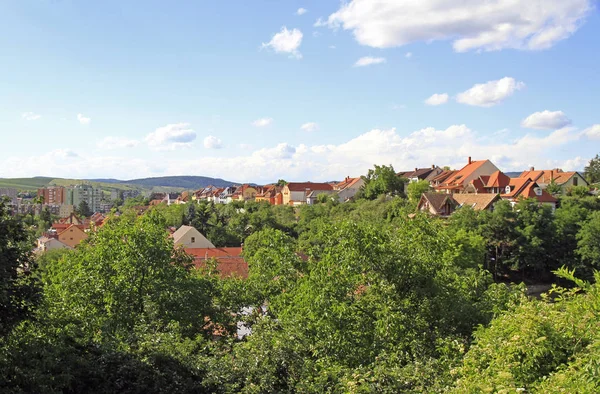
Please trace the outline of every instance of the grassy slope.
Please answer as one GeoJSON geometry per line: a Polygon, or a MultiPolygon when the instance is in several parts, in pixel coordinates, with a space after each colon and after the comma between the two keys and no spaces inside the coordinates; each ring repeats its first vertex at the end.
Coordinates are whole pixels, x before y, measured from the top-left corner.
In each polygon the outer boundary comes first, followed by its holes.
{"type": "Polygon", "coordinates": [[[88,181],[84,181],[72,179],[68,179],[44,177],[35,177],[33,178],[0,178],[0,187],[15,188],[21,191],[37,191],[37,189],[50,185],[65,186],[70,186],[83,183],[90,184],[95,187],[98,187],[106,191],[117,189],[122,191],[129,190],[146,190],[156,192],[183,191],[185,188],[177,187],[156,187],[140,185],[135,185],[120,183],[112,183],[88,181]]]}

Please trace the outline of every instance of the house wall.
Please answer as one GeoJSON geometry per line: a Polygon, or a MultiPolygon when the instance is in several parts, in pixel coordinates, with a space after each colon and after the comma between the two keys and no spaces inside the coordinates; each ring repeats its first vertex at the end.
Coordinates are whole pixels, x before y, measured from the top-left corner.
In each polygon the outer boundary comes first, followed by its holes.
{"type": "Polygon", "coordinates": [[[583,186],[581,185],[587,186],[588,184],[586,180],[581,176],[577,173],[576,172],[569,180],[563,184],[561,186],[563,193],[565,193],[567,189],[573,186],[575,186],[575,181],[577,184],[577,186],[583,186]],[[577,181],[574,180],[577,179],[577,181]]]}
{"type": "Polygon", "coordinates": [[[70,249],[71,247],[57,240],[53,239],[51,239],[51,240],[43,244],[42,247],[43,251],[48,251],[58,249],[70,249]]]}
{"type": "Polygon", "coordinates": [[[473,180],[481,176],[488,176],[499,170],[492,162],[488,160],[481,165],[468,176],[460,180],[465,187],[473,180]]]}
{"type": "Polygon", "coordinates": [[[82,230],[77,227],[73,226],[64,231],[58,236],[58,240],[64,244],[68,246],[73,248],[75,247],[84,240],[88,238],[88,235],[82,230]]]}
{"type": "Polygon", "coordinates": [[[176,245],[181,245],[185,248],[214,248],[215,246],[198,231],[192,228],[184,234],[178,239],[174,240],[176,245]]]}

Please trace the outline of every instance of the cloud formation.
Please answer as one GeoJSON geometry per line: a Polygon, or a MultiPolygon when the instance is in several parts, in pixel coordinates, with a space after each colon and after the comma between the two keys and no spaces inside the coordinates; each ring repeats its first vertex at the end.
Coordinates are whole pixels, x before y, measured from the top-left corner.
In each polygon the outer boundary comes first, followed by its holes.
{"type": "Polygon", "coordinates": [[[308,12],[308,10],[304,8],[299,8],[296,12],[296,14],[300,16],[303,15],[308,12]]]}
{"type": "Polygon", "coordinates": [[[568,127],[553,131],[545,136],[526,134],[513,140],[485,138],[462,123],[441,129],[429,127],[407,133],[391,129],[373,129],[339,144],[320,145],[292,144],[283,142],[252,151],[250,146],[241,155],[220,157],[208,155],[164,159],[158,164],[152,159],[134,159],[129,155],[121,157],[89,154],[78,156],[73,152],[66,150],[54,151],[40,156],[0,158],[0,177],[9,175],[13,177],[39,175],[81,178],[95,178],[114,177],[120,179],[167,175],[197,174],[200,168],[203,175],[217,177],[237,182],[252,182],[263,183],[281,179],[300,181],[325,181],[364,174],[375,164],[393,165],[398,171],[435,164],[440,166],[447,165],[456,169],[465,165],[468,156],[478,159],[488,158],[504,171],[521,171],[532,166],[543,168],[581,169],[589,159],[580,155],[562,160],[548,159],[548,152],[563,149],[569,144],[582,138],[598,138],[600,134],[600,125],[595,125],[582,132],[572,127],[568,127]]]}
{"type": "Polygon", "coordinates": [[[448,94],[444,93],[440,94],[434,94],[425,100],[425,104],[432,106],[436,106],[447,103],[449,98],[448,94]]]}
{"type": "Polygon", "coordinates": [[[351,0],[342,4],[339,10],[329,16],[326,21],[318,20],[315,26],[326,25],[334,29],[341,28],[351,31],[359,44],[377,48],[386,48],[395,47],[418,41],[453,40],[452,44],[455,51],[462,52],[473,50],[495,51],[509,48],[525,50],[536,50],[547,49],[559,41],[567,38],[576,32],[593,8],[593,0],[529,0],[525,1],[505,0],[486,1],[476,0],[429,0],[409,1],[387,0],[351,0]]]}
{"type": "Polygon", "coordinates": [[[149,147],[155,150],[172,150],[191,147],[192,142],[196,139],[197,136],[195,131],[191,127],[189,123],[176,123],[157,128],[154,132],[150,133],[145,139],[149,147]]]}
{"type": "Polygon", "coordinates": [[[284,25],[280,32],[275,34],[268,43],[262,43],[262,48],[269,48],[273,50],[277,53],[286,53],[290,55],[290,57],[298,59],[302,58],[301,54],[298,50],[302,42],[303,34],[299,29],[288,30],[284,25]]]}
{"type": "Polygon", "coordinates": [[[120,137],[116,137],[108,136],[101,141],[96,144],[99,149],[108,150],[128,148],[132,148],[138,146],[139,142],[137,140],[120,137]]]}
{"type": "Polygon", "coordinates": [[[33,121],[37,120],[41,118],[41,115],[37,114],[36,114],[33,112],[25,112],[21,114],[22,118],[23,119],[27,121],[33,121]]]}
{"type": "Polygon", "coordinates": [[[475,85],[471,88],[461,93],[456,96],[456,101],[463,104],[482,107],[491,107],[497,105],[507,98],[511,96],[517,91],[525,87],[525,83],[516,81],[514,78],[509,77],[505,77],[499,80],[489,81],[485,83],[475,85]]]}
{"type": "Polygon", "coordinates": [[[309,132],[313,132],[318,130],[319,129],[319,125],[317,123],[313,122],[306,122],[308,123],[304,123],[300,128],[304,131],[309,132]]]}
{"type": "Polygon", "coordinates": [[[587,138],[594,140],[600,140],[600,124],[596,124],[584,130],[583,133],[587,138]]]}
{"type": "Polygon", "coordinates": [[[381,64],[386,62],[386,59],[382,57],[377,57],[365,56],[367,57],[362,57],[356,61],[357,62],[353,65],[356,67],[362,67],[377,64],[381,64]]]}
{"type": "Polygon", "coordinates": [[[534,129],[547,130],[554,130],[562,128],[567,126],[571,124],[571,120],[561,111],[552,111],[544,110],[546,111],[536,112],[530,115],[521,122],[522,127],[534,129]]]}
{"type": "Polygon", "coordinates": [[[210,149],[220,149],[223,147],[222,140],[214,136],[210,135],[205,138],[203,142],[205,148],[210,149]]]}
{"type": "Polygon", "coordinates": [[[85,125],[90,124],[91,122],[91,118],[87,117],[86,118],[83,114],[79,113],[77,116],[77,118],[80,124],[85,125]]]}
{"type": "Polygon", "coordinates": [[[264,127],[268,126],[272,124],[274,120],[272,118],[266,117],[265,118],[261,118],[256,120],[251,124],[256,127],[264,127]]]}

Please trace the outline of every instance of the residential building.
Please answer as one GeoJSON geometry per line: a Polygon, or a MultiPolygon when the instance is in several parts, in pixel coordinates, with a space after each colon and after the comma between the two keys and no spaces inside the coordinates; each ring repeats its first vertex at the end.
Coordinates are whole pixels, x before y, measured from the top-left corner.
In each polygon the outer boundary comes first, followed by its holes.
{"type": "Polygon", "coordinates": [[[222,277],[239,277],[244,279],[248,277],[248,264],[242,256],[242,247],[234,247],[216,248],[186,248],[184,251],[194,257],[194,264],[196,268],[205,268],[208,261],[212,259],[216,259],[217,263],[216,269],[222,277]]]}
{"type": "Polygon", "coordinates": [[[194,227],[183,225],[172,234],[173,241],[176,246],[182,246],[185,248],[215,248],[215,246],[202,234],[194,227]]]}
{"type": "Polygon", "coordinates": [[[290,182],[284,186],[282,190],[283,200],[283,205],[299,205],[306,204],[307,197],[312,191],[319,190],[333,190],[333,185],[326,183],[318,183],[306,182],[302,183],[294,182],[290,182]]]}
{"type": "Polygon", "coordinates": [[[486,210],[493,211],[495,203],[501,200],[500,195],[492,193],[485,194],[453,194],[452,197],[457,203],[456,209],[457,208],[468,206],[475,210],[480,211],[486,210]]]}
{"type": "Polygon", "coordinates": [[[532,166],[529,171],[525,171],[518,177],[523,178],[529,178],[538,184],[542,189],[546,189],[549,184],[554,183],[559,186],[560,186],[563,194],[571,187],[576,186],[588,186],[589,184],[579,172],[574,171],[566,172],[561,169],[545,170],[536,170],[532,166]]]}
{"type": "Polygon", "coordinates": [[[0,188],[0,198],[5,197],[9,199],[9,203],[15,207],[18,203],[18,193],[17,189],[13,188],[0,188]]]}
{"type": "Polygon", "coordinates": [[[436,193],[432,192],[422,194],[416,209],[421,212],[426,212],[436,216],[447,217],[452,214],[458,205],[458,203],[453,199],[452,194],[436,193]]]}
{"type": "Polygon", "coordinates": [[[219,194],[215,202],[216,203],[223,204],[227,204],[232,202],[233,200],[233,195],[235,191],[236,187],[225,187],[219,194]]]}
{"type": "Polygon", "coordinates": [[[312,190],[307,196],[306,200],[306,204],[311,205],[315,204],[318,200],[318,196],[324,194],[328,196],[328,198],[335,198],[337,199],[336,191],[334,190],[312,190]]]}
{"type": "MultiPolygon", "coordinates": [[[[425,168],[415,168],[414,171],[403,171],[398,173],[397,175],[408,179],[408,183],[417,182],[423,180],[430,182],[439,175],[445,171],[436,165],[432,165],[431,167],[425,168]]],[[[405,184],[405,192],[406,192],[408,184],[405,184]]]]}
{"type": "Polygon", "coordinates": [[[84,240],[88,238],[88,236],[83,229],[81,225],[70,224],[67,228],[57,233],[57,239],[64,244],[72,248],[74,248],[78,245],[84,240]]]}
{"type": "Polygon", "coordinates": [[[283,205],[283,197],[282,193],[283,187],[275,185],[267,185],[260,189],[255,197],[255,201],[259,202],[261,201],[265,201],[272,205],[283,205]]]}
{"type": "Polygon", "coordinates": [[[558,202],[558,200],[543,189],[535,182],[529,178],[522,177],[518,178],[510,178],[510,184],[506,186],[504,191],[500,195],[501,198],[505,200],[510,201],[513,206],[521,199],[526,198],[533,198],[537,200],[542,204],[551,206],[554,211],[558,202]]]}
{"type": "Polygon", "coordinates": [[[254,187],[247,184],[244,184],[236,188],[236,189],[232,195],[232,199],[236,201],[253,201],[258,193],[257,188],[254,187]]]}
{"type": "MultiPolygon", "coordinates": [[[[488,160],[472,161],[471,157],[468,157],[468,163],[462,169],[453,173],[437,186],[433,187],[438,191],[449,193],[463,193],[468,191],[467,186],[474,180],[482,176],[489,176],[499,170],[492,162],[488,160]]],[[[435,176],[432,180],[436,180],[435,176]]]]}
{"type": "Polygon", "coordinates": [[[55,238],[46,236],[42,236],[37,239],[37,247],[34,252],[41,253],[46,252],[51,250],[60,249],[71,249],[73,248],[67,245],[55,238]]]}
{"type": "Polygon", "coordinates": [[[335,191],[337,195],[338,201],[345,202],[351,200],[360,190],[365,184],[364,179],[361,177],[354,178],[346,177],[343,181],[333,186],[335,191]]]}
{"type": "Polygon", "coordinates": [[[438,175],[432,178],[430,181],[431,186],[435,188],[439,186],[444,183],[447,179],[454,175],[457,171],[453,170],[445,169],[447,170],[444,170],[438,175]]]}
{"type": "Polygon", "coordinates": [[[81,184],[67,189],[67,195],[66,202],[68,205],[72,205],[77,208],[84,200],[92,212],[96,212],[100,210],[100,204],[102,200],[103,194],[102,190],[99,188],[95,188],[91,185],[87,184],[81,184]]]}
{"type": "Polygon", "coordinates": [[[62,205],[67,203],[67,191],[65,187],[61,186],[49,186],[47,187],[38,189],[37,196],[43,198],[44,204],[53,205],[62,205]]]}

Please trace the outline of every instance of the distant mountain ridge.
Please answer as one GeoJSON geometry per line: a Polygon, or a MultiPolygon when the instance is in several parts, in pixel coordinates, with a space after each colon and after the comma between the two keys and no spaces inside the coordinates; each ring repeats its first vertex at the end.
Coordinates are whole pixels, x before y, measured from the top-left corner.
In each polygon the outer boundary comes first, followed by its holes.
{"type": "Polygon", "coordinates": [[[214,178],[201,176],[164,176],[162,177],[156,177],[128,180],[106,179],[90,179],[89,181],[113,184],[120,184],[135,185],[145,187],[173,187],[194,190],[202,188],[211,185],[218,187],[226,187],[237,183],[218,178],[214,178]]]}

